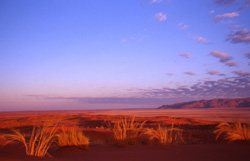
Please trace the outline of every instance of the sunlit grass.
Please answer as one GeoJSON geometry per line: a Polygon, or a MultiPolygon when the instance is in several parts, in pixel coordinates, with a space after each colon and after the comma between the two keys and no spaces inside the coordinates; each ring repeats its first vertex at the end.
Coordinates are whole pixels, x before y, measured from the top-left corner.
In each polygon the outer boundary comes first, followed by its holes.
{"type": "Polygon", "coordinates": [[[217,139],[222,135],[224,134],[224,139],[229,141],[230,142],[236,141],[238,140],[242,140],[249,141],[250,139],[250,123],[246,124],[245,124],[238,120],[239,121],[236,121],[232,124],[227,123],[229,122],[222,122],[218,125],[217,126],[215,131],[214,132],[216,135],[216,139],[217,139]]]}
{"type": "Polygon", "coordinates": [[[7,144],[13,141],[18,141],[22,143],[25,147],[27,156],[32,156],[43,157],[46,155],[51,157],[51,156],[48,152],[49,147],[50,147],[53,140],[55,136],[56,130],[56,129],[54,126],[53,128],[48,130],[49,126],[44,126],[42,127],[33,127],[32,133],[31,133],[30,137],[27,137],[30,139],[27,139],[26,135],[16,130],[13,130],[13,134],[5,134],[3,135],[5,139],[10,140],[5,144],[7,144]]]}
{"type": "Polygon", "coordinates": [[[178,128],[174,128],[174,124],[173,122],[171,127],[161,127],[159,124],[157,129],[149,128],[148,127],[144,133],[144,135],[148,135],[151,141],[152,140],[156,139],[155,140],[159,141],[160,144],[165,145],[169,145],[174,143],[183,142],[184,142],[182,135],[182,130],[178,128]]]}
{"type": "Polygon", "coordinates": [[[5,135],[0,133],[0,140],[6,140],[5,136],[3,136],[5,135]]]}
{"type": "Polygon", "coordinates": [[[58,145],[62,147],[73,146],[81,148],[88,148],[89,144],[89,138],[85,136],[83,132],[79,129],[76,127],[72,127],[66,130],[64,127],[57,135],[58,141],[58,145]]]}
{"type": "Polygon", "coordinates": [[[112,133],[113,131],[114,138],[118,144],[119,145],[129,144],[133,144],[135,143],[137,138],[141,135],[142,131],[142,129],[146,121],[140,122],[135,122],[135,117],[128,119],[125,116],[125,118],[120,120],[116,123],[115,123],[113,127],[110,126],[112,133]]]}

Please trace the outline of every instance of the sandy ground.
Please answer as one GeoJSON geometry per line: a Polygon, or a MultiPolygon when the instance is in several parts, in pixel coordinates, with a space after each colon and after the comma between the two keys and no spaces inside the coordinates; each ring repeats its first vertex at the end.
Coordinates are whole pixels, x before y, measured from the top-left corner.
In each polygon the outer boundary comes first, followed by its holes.
{"type": "Polygon", "coordinates": [[[18,142],[14,142],[5,146],[1,146],[6,142],[0,139],[0,161],[32,161],[36,160],[41,161],[250,161],[250,144],[226,144],[219,140],[217,141],[214,136],[213,131],[217,123],[213,121],[203,121],[206,120],[214,120],[214,118],[222,118],[224,121],[228,119],[233,120],[239,117],[246,120],[250,118],[249,110],[245,109],[241,110],[193,110],[195,111],[187,110],[107,110],[85,111],[71,111],[17,112],[0,112],[0,133],[9,133],[11,128],[17,128],[25,132],[30,132],[33,125],[45,120],[58,121],[66,126],[74,126],[76,125],[83,128],[84,133],[90,138],[98,142],[98,139],[107,142],[100,145],[91,144],[88,150],[83,150],[71,148],[59,148],[55,146],[50,147],[49,153],[55,158],[39,158],[26,156],[24,146],[18,142]],[[147,120],[146,125],[150,127],[152,126],[172,124],[173,120],[175,120],[175,125],[180,128],[184,129],[183,136],[187,140],[186,145],[178,145],[166,148],[156,145],[138,145],[123,147],[118,147],[110,143],[111,133],[106,127],[107,122],[113,122],[119,120],[121,115],[140,116],[135,119],[142,120],[147,120]],[[170,116],[181,117],[179,118],[166,117],[170,116]]]}
{"type": "Polygon", "coordinates": [[[181,117],[185,117],[204,120],[217,121],[233,121],[237,119],[239,119],[242,121],[249,122],[250,114],[250,108],[238,108],[236,109],[187,109],[189,110],[181,109],[162,109],[164,110],[156,109],[141,109],[135,110],[137,109],[123,110],[81,110],[59,111],[32,111],[10,112],[0,112],[0,118],[4,118],[6,117],[10,118],[23,116],[24,117],[32,116],[53,115],[127,115],[132,116],[151,117],[162,116],[181,117]]]}
{"type": "Polygon", "coordinates": [[[169,148],[165,148],[155,145],[143,145],[123,147],[116,147],[113,145],[98,145],[90,147],[88,150],[70,149],[63,149],[53,150],[49,152],[55,158],[37,158],[25,156],[24,148],[20,148],[21,144],[14,143],[3,147],[0,151],[0,161],[32,161],[36,160],[43,161],[249,161],[250,159],[250,145],[242,144],[204,144],[182,145],[177,145],[169,148]]]}
{"type": "Polygon", "coordinates": [[[134,110],[106,110],[94,111],[95,114],[119,115],[142,116],[147,117],[163,116],[180,117],[184,117],[197,119],[215,121],[233,121],[239,118],[242,122],[243,121],[249,122],[250,114],[250,108],[242,108],[240,109],[154,109],[134,110]]]}

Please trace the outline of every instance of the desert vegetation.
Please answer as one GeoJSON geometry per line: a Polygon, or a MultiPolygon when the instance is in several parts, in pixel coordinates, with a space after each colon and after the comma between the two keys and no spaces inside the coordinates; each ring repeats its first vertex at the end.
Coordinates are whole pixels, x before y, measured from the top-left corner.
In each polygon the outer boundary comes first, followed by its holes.
{"type": "Polygon", "coordinates": [[[134,144],[136,143],[138,138],[143,134],[143,128],[145,124],[146,121],[140,122],[135,122],[135,117],[129,118],[124,117],[126,118],[122,119],[121,119],[116,123],[112,126],[110,124],[110,128],[113,133],[114,138],[117,144],[120,145],[130,144],[134,144]]]}
{"type": "Polygon", "coordinates": [[[56,136],[57,136],[58,140],[58,145],[61,147],[65,147],[72,146],[87,149],[89,145],[89,138],[85,136],[83,132],[79,128],[75,127],[71,127],[67,129],[65,128],[61,128],[63,129],[59,131],[56,136]]]}
{"type": "Polygon", "coordinates": [[[116,123],[114,125],[111,129],[113,133],[114,138],[117,144],[120,145],[134,144],[143,142],[147,142],[151,141],[152,142],[156,141],[163,145],[168,145],[176,143],[184,142],[182,135],[182,130],[174,127],[174,121],[173,121],[171,126],[169,127],[164,127],[159,124],[157,129],[153,128],[145,128],[144,126],[146,122],[147,121],[138,122],[135,121],[135,117],[129,119],[125,118],[120,120],[116,123]]]}
{"type": "Polygon", "coordinates": [[[5,146],[11,142],[16,141],[21,142],[24,146],[26,151],[26,155],[30,156],[41,157],[47,156],[52,157],[48,152],[49,149],[52,144],[55,143],[60,147],[67,147],[72,146],[85,149],[88,148],[89,142],[89,138],[85,136],[81,130],[79,128],[75,127],[70,127],[68,128],[62,127],[59,131],[57,125],[51,126],[49,126],[45,124],[44,126],[34,126],[32,130],[31,134],[27,134],[23,132],[23,133],[18,130],[12,130],[12,134],[2,134],[1,137],[8,141],[6,142],[5,146]]]}
{"type": "Polygon", "coordinates": [[[171,127],[163,127],[159,124],[157,129],[151,128],[147,128],[145,132],[144,131],[144,135],[148,135],[151,141],[152,140],[157,140],[160,144],[165,145],[170,145],[176,143],[184,142],[182,135],[182,130],[174,127],[174,122],[173,122],[171,127]]]}
{"type": "Polygon", "coordinates": [[[25,147],[26,153],[28,156],[32,156],[43,157],[46,155],[51,156],[48,152],[48,150],[50,146],[51,145],[56,133],[56,127],[54,127],[51,129],[49,129],[49,126],[45,126],[41,127],[33,127],[32,134],[31,132],[30,137],[26,136],[25,134],[20,132],[17,130],[13,130],[13,134],[7,134],[3,135],[4,138],[8,140],[10,140],[5,144],[7,144],[13,141],[18,141],[22,143],[25,147]]]}
{"type": "MultiPolygon", "coordinates": [[[[32,156],[41,157],[48,156],[53,157],[48,153],[48,149],[53,156],[53,150],[59,151],[62,150],[77,150],[74,148],[64,148],[67,147],[75,147],[81,150],[108,145],[122,146],[143,144],[152,145],[161,145],[166,146],[179,144],[212,143],[219,142],[216,139],[222,138],[230,142],[239,140],[243,140],[245,141],[250,139],[250,124],[243,123],[237,120],[235,123],[222,122],[218,124],[218,122],[206,122],[195,119],[164,117],[132,117],[116,115],[113,116],[109,115],[68,115],[63,117],[58,115],[59,116],[55,116],[37,117],[37,125],[34,123],[27,126],[16,126],[14,118],[10,121],[16,130],[11,130],[5,126],[0,128],[2,135],[0,135],[0,140],[7,144],[13,141],[17,141],[23,144],[27,155],[32,156]],[[59,123],[57,118],[58,118],[63,119],[59,123]],[[50,120],[54,120],[51,123],[46,123],[50,120]]],[[[33,117],[23,117],[22,120],[29,122],[33,117]]],[[[20,121],[19,117],[16,121],[20,121]]],[[[8,122],[7,118],[5,122],[8,122]]],[[[8,145],[9,148],[12,145],[8,145]]]]}
{"type": "Polygon", "coordinates": [[[250,141],[250,123],[246,124],[247,123],[242,123],[242,122],[238,120],[233,123],[223,122],[222,122],[218,125],[217,126],[215,131],[214,132],[216,135],[216,139],[217,139],[222,135],[223,135],[225,140],[228,140],[228,142],[231,142],[239,140],[244,141],[250,141]]]}

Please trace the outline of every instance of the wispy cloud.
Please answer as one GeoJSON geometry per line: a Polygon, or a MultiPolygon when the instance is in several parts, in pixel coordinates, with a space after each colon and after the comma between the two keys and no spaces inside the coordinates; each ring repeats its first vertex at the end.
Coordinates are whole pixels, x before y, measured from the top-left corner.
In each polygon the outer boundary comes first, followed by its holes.
{"type": "Polygon", "coordinates": [[[127,42],[127,40],[128,39],[124,38],[123,39],[122,38],[120,42],[123,43],[127,42]]]}
{"type": "Polygon", "coordinates": [[[223,52],[217,51],[213,51],[209,53],[211,55],[215,57],[220,59],[220,62],[224,63],[229,61],[230,60],[234,59],[233,58],[227,54],[223,52]]]}
{"type": "Polygon", "coordinates": [[[184,54],[181,54],[179,55],[186,58],[190,58],[192,55],[192,53],[182,53],[184,54]]]}
{"type": "Polygon", "coordinates": [[[194,40],[195,41],[198,43],[211,44],[211,42],[208,42],[208,40],[202,37],[195,37],[194,40]]]}
{"type": "Polygon", "coordinates": [[[220,75],[221,73],[217,71],[208,71],[207,73],[210,75],[220,75]]]}
{"type": "Polygon", "coordinates": [[[219,20],[221,21],[217,21],[216,23],[225,24],[230,24],[236,22],[232,20],[219,20]]]}
{"type": "Polygon", "coordinates": [[[166,100],[159,98],[152,98],[134,97],[65,97],[57,96],[51,97],[53,96],[35,95],[27,95],[25,96],[30,97],[38,99],[56,100],[71,101],[82,103],[95,104],[144,104],[142,105],[149,104],[157,104],[160,102],[162,103],[166,100]]]}
{"type": "Polygon", "coordinates": [[[237,66],[238,64],[238,62],[226,62],[225,65],[232,67],[233,66],[237,66]]]}
{"type": "Polygon", "coordinates": [[[224,98],[243,97],[249,97],[250,85],[250,81],[249,83],[250,78],[249,74],[244,74],[246,75],[239,75],[235,77],[230,77],[222,79],[216,80],[207,80],[199,81],[190,86],[181,86],[174,88],[165,87],[157,89],[150,89],[142,91],[138,90],[138,94],[140,94],[143,96],[152,98],[155,97],[170,99],[180,98],[199,99],[224,98]]]}
{"type": "Polygon", "coordinates": [[[196,73],[192,72],[183,72],[186,74],[192,76],[196,75],[196,73]]]}
{"type": "Polygon", "coordinates": [[[231,62],[229,61],[233,59],[233,57],[232,57],[227,54],[223,52],[217,51],[213,51],[208,54],[212,56],[213,56],[220,59],[218,60],[222,63],[223,63],[228,66],[231,67],[238,65],[238,62],[231,62]]]}
{"type": "Polygon", "coordinates": [[[207,13],[211,14],[216,13],[214,12],[216,11],[212,10],[207,13]]]}
{"type": "Polygon", "coordinates": [[[162,0],[151,0],[151,3],[158,3],[162,2],[162,0]]]}
{"type": "Polygon", "coordinates": [[[230,5],[237,1],[238,0],[216,0],[215,3],[222,6],[226,5],[230,5]]]}
{"type": "Polygon", "coordinates": [[[239,13],[235,12],[231,12],[233,13],[228,13],[217,15],[214,17],[214,20],[217,21],[224,18],[231,18],[239,16],[239,13]]]}
{"type": "Polygon", "coordinates": [[[246,0],[245,4],[238,9],[241,10],[247,8],[250,4],[250,0],[246,0]]]}
{"type": "Polygon", "coordinates": [[[180,30],[184,30],[188,28],[189,28],[189,26],[182,23],[179,23],[178,26],[180,30]]]}
{"type": "Polygon", "coordinates": [[[243,29],[239,31],[233,31],[229,34],[228,35],[226,39],[226,41],[230,41],[232,43],[249,43],[250,41],[250,32],[249,30],[245,28],[246,29],[243,29]]]}
{"type": "Polygon", "coordinates": [[[245,25],[236,25],[229,28],[232,29],[237,29],[245,25]]]}
{"type": "Polygon", "coordinates": [[[245,53],[246,58],[249,59],[250,59],[250,51],[249,53],[245,53]]]}
{"type": "Polygon", "coordinates": [[[216,80],[201,80],[189,86],[182,85],[177,87],[173,88],[167,86],[162,88],[136,88],[130,89],[127,91],[134,95],[138,95],[135,97],[65,97],[57,96],[35,95],[26,95],[27,97],[31,97],[35,99],[60,100],[80,103],[99,104],[149,104],[156,105],[170,103],[174,103],[182,101],[186,101],[196,99],[226,98],[241,97],[249,97],[250,85],[250,76],[248,72],[242,71],[233,71],[238,76],[234,77],[230,77],[222,79],[216,80]]]}
{"type": "Polygon", "coordinates": [[[175,74],[173,73],[165,73],[169,76],[173,76],[175,74]]]}
{"type": "Polygon", "coordinates": [[[156,14],[155,15],[155,19],[159,22],[165,21],[167,18],[166,14],[164,14],[161,12],[156,14]]]}
{"type": "MultiPolygon", "coordinates": [[[[245,71],[241,70],[242,71],[233,71],[233,73],[238,75],[241,76],[249,75],[249,73],[245,71]]],[[[250,79],[249,78],[249,80],[250,80],[250,79]]]]}

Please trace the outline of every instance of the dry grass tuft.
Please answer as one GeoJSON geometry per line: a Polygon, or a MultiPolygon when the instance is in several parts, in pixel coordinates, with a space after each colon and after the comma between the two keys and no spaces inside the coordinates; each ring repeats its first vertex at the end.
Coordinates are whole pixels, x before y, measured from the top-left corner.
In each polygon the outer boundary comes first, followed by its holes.
{"type": "Polygon", "coordinates": [[[169,145],[174,143],[183,142],[184,142],[182,135],[182,130],[178,128],[174,128],[174,123],[171,124],[173,125],[169,128],[165,127],[160,127],[162,126],[158,125],[158,129],[149,128],[148,127],[144,133],[144,135],[148,135],[150,139],[151,140],[155,140],[159,141],[160,144],[165,145],[169,145]]]}
{"type": "Polygon", "coordinates": [[[218,139],[223,133],[225,136],[225,138],[224,139],[229,141],[230,142],[236,141],[238,140],[242,140],[249,141],[250,139],[250,123],[246,124],[241,123],[241,121],[237,120],[239,121],[236,121],[232,124],[227,123],[229,122],[222,122],[215,128],[217,128],[214,132],[216,135],[216,139],[218,139]]]}
{"type": "Polygon", "coordinates": [[[56,128],[54,126],[53,128],[48,130],[49,126],[44,126],[42,127],[33,127],[33,129],[29,139],[23,134],[16,130],[13,130],[13,134],[5,134],[3,135],[5,139],[10,140],[5,144],[7,144],[13,141],[17,141],[21,142],[25,146],[26,152],[27,155],[30,156],[43,157],[46,155],[50,157],[53,157],[47,152],[54,138],[56,132],[56,128]]]}
{"type": "Polygon", "coordinates": [[[64,127],[57,135],[58,141],[58,145],[62,147],[73,146],[86,149],[89,145],[89,138],[86,137],[81,130],[76,127],[73,127],[67,130],[64,127]]]}
{"type": "Polygon", "coordinates": [[[5,140],[4,134],[0,134],[0,140],[5,140]]]}
{"type": "Polygon", "coordinates": [[[115,123],[113,127],[110,126],[111,131],[113,132],[114,138],[118,144],[119,145],[134,144],[138,141],[136,139],[140,137],[142,133],[142,129],[146,121],[140,122],[135,122],[135,117],[128,119],[125,116],[125,118],[120,120],[116,123],[115,123]]]}

